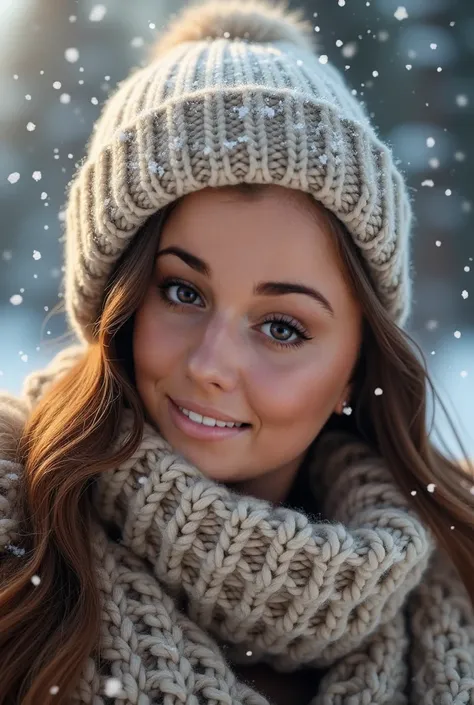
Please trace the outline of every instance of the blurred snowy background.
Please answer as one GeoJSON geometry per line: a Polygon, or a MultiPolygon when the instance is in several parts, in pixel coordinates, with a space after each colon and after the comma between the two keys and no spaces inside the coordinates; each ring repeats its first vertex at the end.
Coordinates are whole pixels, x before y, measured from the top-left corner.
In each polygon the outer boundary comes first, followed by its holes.
{"type": "MultiPolygon", "coordinates": [[[[416,277],[414,311],[408,331],[421,346],[438,389],[470,453],[474,455],[474,215],[472,206],[474,175],[474,12],[471,0],[400,0],[302,0],[290,4],[304,7],[318,37],[322,52],[342,71],[359,98],[365,102],[382,137],[390,143],[415,197],[416,221],[413,248],[416,277]]],[[[92,126],[108,94],[132,67],[145,61],[146,49],[172,12],[184,4],[183,0],[109,0],[99,4],[93,0],[0,0],[0,387],[18,393],[25,374],[45,364],[64,344],[65,320],[61,314],[47,318],[58,301],[62,262],[62,221],[66,187],[83,155],[92,126]]],[[[440,411],[436,417],[437,425],[453,454],[459,454],[440,411]]]]}

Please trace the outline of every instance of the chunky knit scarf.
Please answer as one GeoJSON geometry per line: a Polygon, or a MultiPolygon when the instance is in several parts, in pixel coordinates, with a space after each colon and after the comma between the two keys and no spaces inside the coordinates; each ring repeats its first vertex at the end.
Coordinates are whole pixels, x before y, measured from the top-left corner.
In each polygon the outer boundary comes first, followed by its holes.
{"type": "MultiPolygon", "coordinates": [[[[178,454],[152,427],[146,425],[140,447],[127,462],[96,477],[92,496],[102,521],[90,533],[102,606],[100,654],[86,661],[72,701],[78,705],[199,705],[265,705],[268,701],[234,676],[231,663],[266,662],[279,670],[293,671],[304,666],[326,669],[315,690],[312,705],[465,705],[474,703],[474,616],[464,588],[448,560],[434,546],[433,541],[401,495],[381,458],[355,437],[339,432],[323,433],[309,461],[310,482],[322,511],[320,519],[238,494],[210,480],[178,454]]],[[[0,551],[16,552],[20,561],[15,504],[22,469],[11,459],[0,461],[0,551]]],[[[5,446],[6,430],[19,427],[20,402],[0,397],[0,445],[5,446]]],[[[69,360],[66,354],[45,372],[31,377],[26,391],[31,401],[69,360]]],[[[125,411],[116,447],[122,443],[131,429],[131,415],[125,411]]]]}

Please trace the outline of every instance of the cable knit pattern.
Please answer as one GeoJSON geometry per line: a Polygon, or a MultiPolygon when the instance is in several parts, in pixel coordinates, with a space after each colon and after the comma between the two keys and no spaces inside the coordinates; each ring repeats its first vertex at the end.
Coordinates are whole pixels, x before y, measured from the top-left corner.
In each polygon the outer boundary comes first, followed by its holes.
{"type": "MultiPolygon", "coordinates": [[[[91,655],[84,665],[73,699],[73,705],[268,705],[267,699],[236,679],[230,663],[268,662],[279,670],[293,670],[303,666],[326,669],[310,705],[474,705],[474,614],[464,587],[449,561],[434,547],[432,540],[399,492],[381,458],[352,435],[332,432],[321,436],[309,466],[313,490],[322,500],[322,519],[318,522],[298,512],[234,493],[204,477],[198,469],[185,461],[152,427],[146,425],[140,447],[128,461],[97,476],[93,499],[104,522],[93,526],[91,539],[102,606],[100,655],[91,655]],[[122,689],[113,698],[107,695],[109,678],[119,680],[122,689]],[[122,533],[116,542],[108,532],[113,525],[122,533]]],[[[0,394],[0,459],[16,444],[27,411],[84,352],[78,346],[62,351],[45,370],[33,374],[25,381],[25,401],[0,394]]],[[[21,468],[12,457],[0,460],[0,552],[11,552],[21,561],[17,504],[21,468]]],[[[125,412],[116,446],[122,444],[131,424],[130,414],[125,412]]]]}
{"type": "Polygon", "coordinates": [[[87,156],[71,184],[67,206],[65,298],[69,319],[82,339],[93,341],[105,284],[116,263],[149,216],[177,198],[209,186],[231,186],[242,182],[276,184],[310,193],[346,225],[366,263],[381,301],[400,327],[407,320],[410,308],[409,240],[412,216],[409,193],[388,146],[379,139],[362,103],[353,96],[337,68],[319,61],[299,23],[262,0],[216,2],[211,0],[197,11],[183,12],[177,28],[161,39],[161,50],[148,66],[133,71],[108,100],[94,129],[87,156]]]}
{"type": "MultiPolygon", "coordinates": [[[[240,651],[251,649],[256,660],[263,657],[288,670],[306,663],[324,666],[350,651],[380,624],[387,621],[386,607],[390,618],[406,596],[406,586],[412,587],[424,571],[430,551],[426,532],[417,519],[408,513],[385,468],[379,466],[358,501],[355,490],[349,499],[353,506],[346,525],[326,522],[312,523],[305,515],[248,497],[244,498],[209,480],[170,449],[151,427],[147,427],[139,452],[120,468],[99,478],[98,504],[101,516],[123,528],[123,543],[136,554],[149,560],[158,579],[174,590],[184,590],[191,618],[222,639],[241,645],[240,651]],[[376,499],[378,489],[382,495],[389,487],[394,504],[382,511],[377,507],[367,510],[364,505],[366,493],[376,499]]],[[[336,466],[329,466],[331,475],[336,466]]]]}

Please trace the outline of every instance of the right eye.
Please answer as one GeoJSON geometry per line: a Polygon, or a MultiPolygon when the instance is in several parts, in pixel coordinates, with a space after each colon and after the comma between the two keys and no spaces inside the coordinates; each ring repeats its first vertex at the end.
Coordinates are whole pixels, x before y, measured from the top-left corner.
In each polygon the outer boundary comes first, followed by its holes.
{"type": "Polygon", "coordinates": [[[158,286],[162,300],[168,305],[172,307],[177,306],[183,306],[196,303],[196,298],[200,299],[200,296],[192,286],[182,281],[175,279],[166,279],[158,286]],[[173,294],[169,293],[173,290],[173,294]]]}

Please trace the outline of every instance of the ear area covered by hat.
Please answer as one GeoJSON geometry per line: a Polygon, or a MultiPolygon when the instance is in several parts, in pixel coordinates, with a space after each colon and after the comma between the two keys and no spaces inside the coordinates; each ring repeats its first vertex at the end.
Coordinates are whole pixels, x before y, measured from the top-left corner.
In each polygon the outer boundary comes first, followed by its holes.
{"type": "Polygon", "coordinates": [[[85,160],[70,184],[66,211],[65,300],[69,322],[82,341],[95,341],[107,283],[118,261],[149,217],[166,205],[187,194],[206,188],[248,183],[274,184],[307,192],[342,220],[365,261],[376,293],[393,320],[401,327],[409,317],[411,294],[409,244],[412,214],[408,190],[389,149],[377,136],[364,107],[350,91],[341,73],[329,63],[320,61],[311,33],[311,24],[303,20],[302,14],[266,0],[212,0],[188,6],[172,19],[153,47],[148,64],[133,70],[108,99],[95,126],[85,160]]]}

